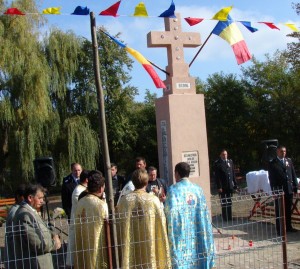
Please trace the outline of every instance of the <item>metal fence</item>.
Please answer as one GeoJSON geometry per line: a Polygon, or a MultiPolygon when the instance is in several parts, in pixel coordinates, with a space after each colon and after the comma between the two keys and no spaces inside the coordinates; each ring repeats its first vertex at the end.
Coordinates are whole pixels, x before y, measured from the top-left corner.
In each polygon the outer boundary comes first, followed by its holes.
{"type": "MultiPolygon", "coordinates": [[[[213,200],[211,205],[212,211],[212,224],[214,228],[214,237],[217,254],[217,268],[287,268],[285,233],[281,227],[279,235],[276,229],[275,203],[274,198],[271,194],[265,193],[259,193],[250,195],[237,195],[232,198],[232,221],[224,221],[222,218],[220,202],[217,199],[213,200]]],[[[281,213],[278,218],[280,226],[284,225],[284,219],[281,213]]],[[[282,194],[275,196],[282,204],[283,200],[283,195],[282,194]]]]}
{"type": "MultiPolygon", "coordinates": [[[[232,220],[223,220],[220,199],[217,197],[212,197],[210,206],[216,258],[216,268],[224,269],[229,268],[287,268],[286,239],[284,228],[279,235],[274,224],[276,223],[274,196],[267,193],[261,193],[249,195],[240,193],[235,195],[231,198],[232,208],[232,220]]],[[[89,260],[92,259],[91,254],[96,251],[103,258],[96,266],[96,268],[109,268],[109,263],[113,260],[113,256],[116,250],[120,251],[122,245],[126,244],[126,238],[120,234],[121,229],[118,228],[119,244],[116,249],[110,238],[109,222],[96,218],[86,218],[83,220],[76,220],[77,228],[71,224],[64,218],[58,218],[49,220],[53,225],[52,229],[59,233],[62,243],[61,249],[52,252],[53,268],[67,268],[68,260],[71,253],[75,261],[78,257],[89,260]],[[99,224],[100,222],[104,231],[97,237],[92,238],[88,236],[90,230],[99,224]],[[70,241],[69,234],[75,231],[75,247],[71,248],[67,246],[70,241]],[[77,245],[80,240],[88,242],[86,249],[82,249],[78,251],[77,245]],[[79,230],[77,229],[80,222],[79,230]]],[[[141,264],[132,268],[171,268],[169,261],[159,261],[159,264],[153,265],[151,247],[149,250],[147,239],[135,236],[135,241],[131,241],[129,247],[138,246],[142,252],[136,253],[133,259],[139,259],[139,256],[148,256],[151,264],[141,264]],[[145,249],[149,251],[145,253],[145,249]]],[[[21,268],[16,266],[16,260],[7,260],[7,246],[5,246],[5,230],[15,231],[15,233],[23,233],[16,227],[5,227],[5,223],[0,229],[0,268],[21,268]]],[[[140,226],[141,222],[136,222],[135,217],[131,220],[137,223],[129,233],[144,234],[138,229],[145,229],[146,226],[140,226]]],[[[129,216],[119,216],[115,216],[117,227],[125,225],[124,220],[129,216]]],[[[183,259],[181,268],[207,268],[191,264],[186,264],[183,259]]],[[[146,218],[144,214],[140,214],[136,211],[136,219],[146,218]]],[[[279,218],[280,224],[284,227],[284,219],[281,214],[279,218]]],[[[150,245],[158,244],[161,239],[159,236],[150,245]]],[[[282,205],[282,194],[275,196],[282,205]]],[[[89,268],[90,260],[80,268],[89,268]]],[[[129,264],[122,268],[131,268],[129,264]]],[[[14,249],[21,246],[11,246],[14,249]]],[[[162,252],[169,250],[161,248],[162,252]]],[[[18,243],[13,241],[13,245],[18,243]]],[[[199,253],[204,256],[207,254],[199,253]]],[[[151,221],[150,217],[147,221],[151,221]]],[[[35,257],[28,257],[31,259],[35,257]]]]}

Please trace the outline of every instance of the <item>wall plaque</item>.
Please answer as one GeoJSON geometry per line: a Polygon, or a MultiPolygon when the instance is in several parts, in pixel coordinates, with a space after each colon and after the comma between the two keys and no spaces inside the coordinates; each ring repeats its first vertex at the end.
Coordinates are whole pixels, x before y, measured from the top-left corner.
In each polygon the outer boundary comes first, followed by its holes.
{"type": "Polygon", "coordinates": [[[198,151],[189,151],[187,152],[182,152],[182,161],[188,163],[190,166],[190,177],[199,177],[199,158],[198,151]]]}

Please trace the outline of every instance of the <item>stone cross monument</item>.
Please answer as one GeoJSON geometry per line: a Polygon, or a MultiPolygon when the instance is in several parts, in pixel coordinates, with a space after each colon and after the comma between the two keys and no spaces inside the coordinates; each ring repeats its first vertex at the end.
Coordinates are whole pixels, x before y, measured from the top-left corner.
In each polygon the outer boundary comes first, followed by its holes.
{"type": "Polygon", "coordinates": [[[148,47],[167,47],[168,63],[166,70],[168,74],[165,83],[167,87],[164,91],[164,95],[156,100],[156,114],[157,134],[158,140],[160,177],[167,179],[171,185],[174,181],[174,168],[177,163],[183,161],[188,162],[191,166],[191,170],[190,179],[195,183],[199,184],[204,190],[207,200],[210,201],[210,180],[207,141],[205,112],[204,105],[204,96],[201,94],[196,94],[195,79],[189,75],[189,66],[184,60],[184,47],[196,47],[200,45],[200,33],[186,33],[181,31],[181,22],[180,15],[176,13],[176,18],[165,18],[165,31],[159,32],[149,32],[147,36],[148,47]]]}

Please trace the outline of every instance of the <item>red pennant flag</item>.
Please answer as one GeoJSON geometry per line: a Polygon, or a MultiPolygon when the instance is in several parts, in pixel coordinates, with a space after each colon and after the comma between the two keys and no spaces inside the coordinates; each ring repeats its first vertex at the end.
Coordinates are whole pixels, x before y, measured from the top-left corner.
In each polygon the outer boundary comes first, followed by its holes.
{"type": "Polygon", "coordinates": [[[275,24],[271,22],[259,22],[257,23],[262,23],[266,25],[272,29],[275,29],[280,30],[277,26],[273,25],[275,24]]]}
{"type": "Polygon", "coordinates": [[[7,9],[7,11],[3,14],[12,15],[25,15],[25,14],[21,12],[21,11],[16,8],[11,8],[7,9]]]}
{"type": "Polygon", "coordinates": [[[189,25],[192,26],[193,26],[203,21],[204,19],[199,18],[195,18],[187,17],[189,18],[184,18],[189,25]]]}
{"type": "Polygon", "coordinates": [[[115,17],[119,16],[117,14],[121,1],[121,0],[117,2],[111,6],[107,9],[103,11],[100,12],[99,15],[109,16],[113,16],[115,17]]]}

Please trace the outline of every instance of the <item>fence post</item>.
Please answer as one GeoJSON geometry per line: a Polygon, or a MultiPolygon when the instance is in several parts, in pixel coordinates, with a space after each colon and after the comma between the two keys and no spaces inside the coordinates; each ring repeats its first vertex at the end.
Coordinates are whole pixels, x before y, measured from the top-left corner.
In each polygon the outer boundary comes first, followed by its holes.
{"type": "Polygon", "coordinates": [[[285,211],[285,205],[284,196],[284,192],[280,192],[278,195],[279,203],[279,213],[280,223],[282,239],[282,246],[283,264],[283,269],[288,269],[287,252],[287,247],[286,230],[285,211]]]}
{"type": "Polygon", "coordinates": [[[111,239],[109,220],[105,219],[104,221],[105,225],[105,231],[107,247],[108,263],[108,268],[110,269],[114,268],[113,267],[112,252],[111,239]]]}

